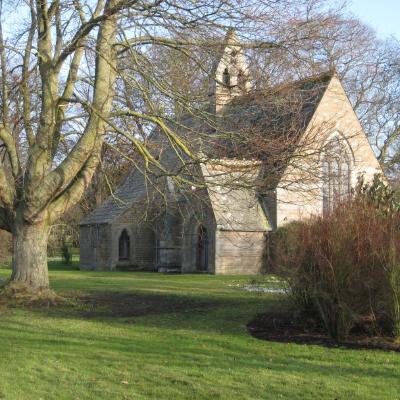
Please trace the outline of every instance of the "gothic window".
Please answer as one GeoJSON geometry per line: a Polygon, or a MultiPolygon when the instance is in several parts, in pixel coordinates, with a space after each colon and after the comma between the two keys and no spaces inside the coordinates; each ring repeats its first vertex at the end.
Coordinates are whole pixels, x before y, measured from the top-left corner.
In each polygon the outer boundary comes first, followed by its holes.
{"type": "Polygon", "coordinates": [[[232,65],[236,65],[237,64],[237,60],[236,55],[237,57],[237,51],[233,50],[231,53],[230,62],[232,65]]]}
{"type": "Polygon", "coordinates": [[[126,229],[124,229],[121,234],[119,238],[119,259],[120,261],[124,261],[129,260],[130,250],[130,240],[129,235],[126,229]]]}
{"type": "Polygon", "coordinates": [[[347,199],[351,191],[351,177],[350,156],[345,143],[339,137],[335,137],[328,142],[324,150],[324,156],[322,164],[323,180],[323,210],[324,214],[328,214],[330,212],[341,202],[347,199]]]}
{"type": "Polygon", "coordinates": [[[229,68],[225,68],[224,72],[223,73],[223,77],[222,82],[223,80],[223,85],[227,87],[230,87],[230,75],[228,69],[229,68]]]}
{"type": "Polygon", "coordinates": [[[200,225],[198,228],[197,233],[197,269],[200,271],[208,271],[209,266],[208,263],[208,251],[209,243],[207,230],[204,226],[200,225]]]}
{"type": "Polygon", "coordinates": [[[243,70],[239,70],[238,75],[238,84],[239,88],[244,89],[245,89],[246,78],[243,72],[243,70]]]}

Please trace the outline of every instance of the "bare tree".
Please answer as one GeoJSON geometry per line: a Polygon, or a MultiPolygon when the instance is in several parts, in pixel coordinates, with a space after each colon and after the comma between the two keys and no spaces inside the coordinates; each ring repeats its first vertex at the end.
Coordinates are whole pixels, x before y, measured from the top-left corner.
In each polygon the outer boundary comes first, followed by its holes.
{"type": "MultiPolygon", "coordinates": [[[[13,271],[9,287],[15,291],[24,290],[46,296],[49,292],[46,249],[50,226],[75,204],[88,186],[100,162],[102,147],[106,139],[110,146],[116,145],[110,137],[117,137],[136,149],[148,164],[163,168],[146,146],[146,138],[154,126],[158,126],[173,147],[189,157],[193,156],[189,147],[168,124],[173,115],[168,108],[168,103],[178,103],[193,115],[197,108],[180,93],[175,93],[152,66],[150,52],[153,46],[172,48],[190,58],[190,46],[207,46],[207,37],[201,33],[213,31],[220,36],[228,24],[255,30],[258,22],[254,15],[279,17],[289,1],[236,1],[182,0],[178,1],[150,0],[25,0],[8,2],[4,0],[0,3],[3,14],[19,16],[15,25],[4,24],[0,30],[1,96],[1,113],[0,139],[3,154],[0,167],[0,227],[12,233],[14,242],[13,271]]],[[[260,39],[266,47],[278,45],[265,37],[260,39]]]]}
{"type": "MultiPolygon", "coordinates": [[[[2,12],[20,15],[17,26],[0,25],[1,120],[0,135],[2,156],[0,167],[0,227],[12,233],[14,246],[13,271],[9,287],[14,291],[20,290],[45,297],[50,295],[46,251],[50,226],[75,205],[89,185],[100,163],[104,144],[122,158],[147,171],[170,175],[183,184],[189,184],[187,177],[193,164],[202,160],[193,137],[215,144],[230,144],[221,154],[230,155],[233,140],[241,136],[222,127],[209,110],[204,92],[210,71],[207,54],[217,55],[221,48],[221,40],[228,26],[234,26],[249,48],[270,49],[284,52],[326,39],[327,32],[321,29],[321,24],[331,24],[337,10],[328,9],[326,1],[280,0],[171,0],[22,0],[18,2],[2,0],[1,7],[2,12]],[[171,173],[157,156],[157,142],[150,140],[155,128],[182,164],[171,173]],[[163,51],[176,63],[167,67],[158,61],[163,51]],[[189,77],[179,60],[198,73],[188,81],[189,77]],[[183,77],[186,85],[179,85],[183,77]],[[286,27],[284,36],[281,27],[286,27]]],[[[264,142],[261,156],[255,139],[244,136],[248,144],[257,149],[255,157],[261,157],[277,144],[264,142]]],[[[297,101],[294,109],[302,109],[297,101]]]]}
{"type": "MultiPolygon", "coordinates": [[[[398,41],[392,39],[380,40],[371,28],[353,17],[349,17],[344,9],[336,13],[336,18],[325,19],[315,28],[321,32],[312,36],[304,37],[304,40],[288,49],[272,48],[265,52],[253,52],[253,66],[257,87],[269,87],[286,80],[303,78],[329,70],[336,71],[344,85],[354,108],[382,165],[389,171],[398,165],[399,128],[400,108],[399,63],[400,47],[398,41]]],[[[281,41],[290,30],[284,27],[277,34],[281,41]]],[[[289,22],[293,30],[304,21],[300,19],[289,22]]]]}

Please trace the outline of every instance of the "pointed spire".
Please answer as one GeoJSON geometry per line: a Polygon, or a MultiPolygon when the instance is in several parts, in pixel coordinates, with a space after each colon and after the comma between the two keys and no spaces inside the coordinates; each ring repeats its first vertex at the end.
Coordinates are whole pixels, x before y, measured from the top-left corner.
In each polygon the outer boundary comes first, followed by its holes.
{"type": "Polygon", "coordinates": [[[240,45],[240,42],[237,36],[235,28],[231,27],[230,26],[227,31],[224,42],[227,45],[240,45]]]}

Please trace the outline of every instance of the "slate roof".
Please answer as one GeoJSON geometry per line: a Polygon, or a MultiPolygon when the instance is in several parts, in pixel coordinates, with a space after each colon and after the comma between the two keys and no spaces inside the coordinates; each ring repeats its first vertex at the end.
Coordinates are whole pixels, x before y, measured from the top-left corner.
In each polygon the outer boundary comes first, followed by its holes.
{"type": "Polygon", "coordinates": [[[125,180],[115,192],[113,196],[111,196],[104,202],[94,210],[85,218],[80,223],[80,225],[95,224],[101,224],[110,223],[134,203],[145,197],[148,189],[146,188],[144,175],[137,169],[128,174],[125,180]]]}
{"type": "Polygon", "coordinates": [[[264,212],[261,204],[256,194],[253,183],[258,177],[261,168],[261,164],[250,161],[224,160],[212,160],[214,161],[202,165],[202,171],[207,186],[212,209],[219,229],[233,231],[269,231],[271,227],[264,212]]]}
{"type": "Polygon", "coordinates": [[[284,150],[289,152],[294,150],[299,139],[309,124],[333,76],[333,72],[298,81],[282,84],[267,90],[254,90],[242,96],[236,98],[226,107],[223,117],[224,130],[239,131],[243,140],[232,141],[231,146],[232,150],[230,155],[246,156],[246,148],[252,158],[264,159],[270,156],[279,156],[279,149],[270,149],[276,154],[269,154],[268,146],[257,145],[267,139],[271,142],[271,139],[277,138],[277,142],[285,145],[284,150]]]}
{"type": "MultiPolygon", "coordinates": [[[[285,149],[290,153],[289,145],[295,147],[296,141],[307,127],[333,75],[329,73],[320,76],[278,86],[267,91],[254,91],[234,99],[226,109],[223,118],[223,122],[227,128],[239,131],[244,134],[249,133],[249,137],[256,132],[260,132],[264,135],[276,135],[294,139],[285,144],[285,149]]],[[[225,161],[225,166],[214,164],[201,167],[206,181],[210,186],[210,198],[217,222],[222,229],[235,230],[265,231],[269,229],[269,224],[260,204],[251,188],[239,187],[235,188],[232,182],[224,188],[221,181],[222,177],[235,181],[242,172],[236,171],[229,171],[225,161]]],[[[81,221],[80,225],[110,223],[135,203],[147,196],[149,189],[146,184],[146,179],[140,171],[135,168],[128,176],[112,197],[107,200],[81,221]]],[[[251,154],[252,158],[262,159],[272,155],[264,153],[262,147],[259,155],[251,154]]],[[[230,156],[236,156],[234,147],[230,156]]],[[[237,150],[243,155],[243,147],[237,150]]],[[[259,171],[258,166],[255,171],[259,171]]]]}
{"type": "Polygon", "coordinates": [[[273,128],[273,134],[277,131],[281,133],[292,132],[295,127],[297,131],[306,128],[319,103],[334,75],[331,71],[323,74],[292,82],[288,82],[276,86],[266,90],[253,90],[239,97],[234,98],[226,109],[225,114],[227,120],[232,121],[232,125],[247,126],[260,125],[270,129],[273,128]],[[242,116],[246,116],[245,120],[242,116]]]}

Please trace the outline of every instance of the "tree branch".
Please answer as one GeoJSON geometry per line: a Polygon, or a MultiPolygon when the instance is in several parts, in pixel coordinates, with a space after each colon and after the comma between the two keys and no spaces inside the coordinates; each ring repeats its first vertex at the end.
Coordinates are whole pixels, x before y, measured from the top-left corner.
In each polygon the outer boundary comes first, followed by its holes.
{"type": "MultiPolygon", "coordinates": [[[[50,203],[68,187],[79,172],[91,157],[97,157],[96,153],[103,143],[104,127],[105,123],[103,119],[99,118],[98,114],[108,116],[114,94],[114,87],[116,75],[116,56],[113,44],[115,40],[116,32],[116,14],[114,13],[109,17],[102,20],[98,33],[96,53],[96,65],[95,80],[92,105],[93,109],[97,111],[91,113],[83,134],[66,159],[53,171],[43,178],[39,189],[36,184],[35,190],[30,191],[29,201],[25,216],[28,220],[35,217],[46,204],[50,203]]],[[[108,0],[106,4],[105,15],[109,15],[108,9],[115,9],[115,4],[116,0],[108,0]]]]}
{"type": "Polygon", "coordinates": [[[9,130],[3,126],[0,126],[0,140],[5,144],[10,162],[13,176],[16,178],[18,177],[21,171],[20,162],[18,153],[15,141],[13,136],[9,130]]]}
{"type": "Polygon", "coordinates": [[[31,147],[33,146],[35,138],[31,124],[31,95],[29,87],[30,75],[30,59],[32,50],[33,40],[36,28],[36,14],[33,2],[33,0],[30,0],[31,25],[29,29],[27,41],[23,57],[22,74],[22,81],[21,88],[22,92],[23,112],[23,118],[24,128],[26,132],[28,142],[31,147]]]}
{"type": "MultiPolygon", "coordinates": [[[[81,46],[81,40],[89,35],[91,31],[104,21],[115,15],[122,10],[130,7],[138,1],[136,0],[131,0],[129,1],[125,0],[117,3],[113,2],[115,4],[111,7],[106,7],[103,13],[100,16],[101,9],[100,4],[104,2],[101,1],[99,2],[93,15],[91,19],[82,24],[71,40],[69,44],[65,46],[64,50],[61,53],[57,60],[55,60],[55,69],[59,70],[66,58],[72,54],[75,50],[81,46]]],[[[114,45],[111,42],[110,45],[114,45]]]]}
{"type": "Polygon", "coordinates": [[[8,232],[12,233],[13,227],[13,218],[9,211],[7,209],[0,207],[0,229],[4,230],[8,232]]]}
{"type": "Polygon", "coordinates": [[[3,2],[2,0],[0,2],[0,54],[2,77],[1,89],[2,99],[2,120],[4,125],[8,124],[9,115],[8,102],[8,94],[7,77],[8,79],[7,66],[6,52],[5,45],[3,35],[2,18],[2,14],[3,2]]]}
{"type": "Polygon", "coordinates": [[[14,184],[10,182],[8,178],[3,164],[1,162],[0,167],[0,200],[2,204],[3,207],[8,210],[9,213],[12,213],[14,204],[15,194],[14,184]]]}

